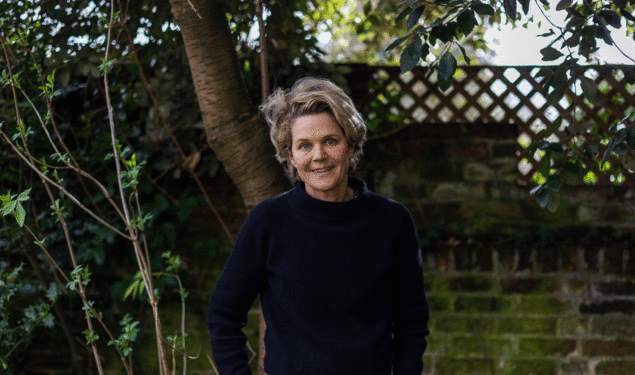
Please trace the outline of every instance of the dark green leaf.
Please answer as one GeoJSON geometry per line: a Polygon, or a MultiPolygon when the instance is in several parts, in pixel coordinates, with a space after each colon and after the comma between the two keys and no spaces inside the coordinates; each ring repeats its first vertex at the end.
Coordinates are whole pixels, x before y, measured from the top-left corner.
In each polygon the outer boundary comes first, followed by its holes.
{"type": "Polygon", "coordinates": [[[459,45],[459,48],[462,54],[464,59],[468,65],[471,65],[471,60],[467,55],[465,48],[463,46],[459,45]]]}
{"type": "Polygon", "coordinates": [[[539,51],[542,53],[542,60],[545,61],[553,61],[563,56],[561,52],[550,46],[549,46],[539,51]]]}
{"type": "Polygon", "coordinates": [[[418,7],[409,15],[406,25],[406,29],[409,30],[418,22],[425,8],[425,5],[422,5],[418,7]]]}
{"type": "Polygon", "coordinates": [[[621,21],[620,17],[615,11],[607,10],[603,10],[598,13],[598,16],[603,18],[607,24],[615,28],[619,29],[621,26],[621,21]]]}
{"type": "Polygon", "coordinates": [[[564,181],[563,177],[559,174],[551,174],[547,179],[545,184],[549,189],[553,190],[557,190],[560,188],[564,181]]]}
{"type": "Polygon", "coordinates": [[[543,155],[540,161],[539,162],[539,167],[538,169],[541,174],[546,177],[550,174],[551,164],[551,158],[549,154],[548,153],[544,155],[543,155]]]}
{"type": "Polygon", "coordinates": [[[520,5],[521,4],[523,11],[524,14],[527,15],[529,10],[529,8],[530,0],[519,0],[520,5]]]}
{"type": "Polygon", "coordinates": [[[592,96],[596,94],[597,92],[597,83],[593,80],[587,77],[583,76],[581,77],[580,78],[580,84],[585,96],[592,96]]]}
{"type": "Polygon", "coordinates": [[[18,201],[21,202],[25,201],[29,199],[29,195],[31,188],[30,188],[19,194],[19,195],[17,198],[18,201]]]}
{"type": "Polygon", "coordinates": [[[558,191],[550,191],[550,194],[548,202],[546,208],[552,213],[556,211],[558,206],[559,206],[560,200],[560,192],[558,191]]]}
{"type": "Polygon", "coordinates": [[[411,36],[409,35],[402,37],[397,39],[390,44],[386,49],[385,52],[388,52],[398,46],[411,36]]]}
{"type": "Polygon", "coordinates": [[[610,36],[610,32],[604,27],[599,27],[596,34],[596,38],[601,39],[607,44],[609,45],[613,45],[613,43],[610,36]]]}
{"type": "Polygon", "coordinates": [[[420,37],[415,36],[413,40],[404,50],[401,55],[400,60],[400,65],[402,73],[408,72],[414,68],[418,63],[421,57],[422,53],[422,42],[420,37]]]}
{"type": "Polygon", "coordinates": [[[616,155],[621,156],[625,154],[626,154],[627,149],[626,144],[626,142],[621,141],[623,142],[616,143],[612,150],[616,155]]]}
{"type": "Polygon", "coordinates": [[[550,142],[545,140],[542,140],[537,143],[537,147],[542,150],[547,150],[549,148],[550,142]]]}
{"type": "Polygon", "coordinates": [[[440,77],[439,76],[438,82],[439,88],[443,91],[444,91],[448,90],[451,86],[452,81],[450,80],[444,80],[440,77]]]}
{"type": "Polygon", "coordinates": [[[560,0],[557,5],[555,9],[559,11],[571,7],[572,1],[573,0],[560,0]]]}
{"type": "Polygon", "coordinates": [[[629,66],[631,67],[626,67],[622,70],[625,76],[624,81],[629,84],[634,85],[635,83],[635,66],[629,66]]]}
{"type": "Polygon", "coordinates": [[[582,168],[578,165],[570,162],[566,162],[563,166],[563,169],[569,173],[578,174],[582,173],[582,168]]]}
{"type": "Polygon", "coordinates": [[[608,144],[604,154],[602,160],[600,164],[602,166],[604,166],[604,164],[608,159],[611,154],[611,153],[617,142],[617,138],[615,136],[611,138],[608,144]]]}
{"type": "Polygon", "coordinates": [[[471,7],[477,14],[484,15],[490,15],[488,16],[494,15],[494,8],[488,4],[483,3],[479,1],[475,1],[471,6],[471,7]]]}
{"type": "Polygon", "coordinates": [[[620,12],[624,18],[625,18],[632,22],[635,22],[635,16],[634,16],[629,12],[627,10],[622,8],[621,10],[620,8],[620,12]]]}
{"type": "Polygon", "coordinates": [[[517,0],[503,0],[503,1],[505,12],[508,18],[512,21],[516,19],[517,11],[517,0]]]}
{"type": "Polygon", "coordinates": [[[450,81],[456,70],[457,61],[453,55],[447,50],[444,55],[440,59],[438,68],[439,70],[439,74],[442,80],[446,81],[450,81]]]}
{"type": "Polygon", "coordinates": [[[466,9],[458,15],[457,20],[459,28],[464,35],[469,35],[477,24],[477,21],[473,11],[466,9]]]}
{"type": "Polygon", "coordinates": [[[545,188],[544,189],[544,185],[540,185],[536,188],[532,189],[531,194],[535,196],[535,198],[539,205],[543,208],[547,207],[548,202],[549,204],[550,194],[550,190],[545,188]]]}
{"type": "Polygon", "coordinates": [[[604,103],[604,96],[600,90],[596,91],[595,95],[586,95],[585,93],[585,97],[595,106],[602,106],[604,103]]]}
{"type": "Polygon", "coordinates": [[[367,1],[363,8],[363,11],[366,16],[368,16],[372,10],[372,1],[367,1]]]}
{"type": "Polygon", "coordinates": [[[413,11],[413,9],[409,7],[406,7],[397,17],[395,20],[395,24],[399,23],[402,20],[407,16],[413,11]]]}
{"type": "Polygon", "coordinates": [[[635,150],[635,127],[627,128],[626,141],[631,150],[635,150]]]}

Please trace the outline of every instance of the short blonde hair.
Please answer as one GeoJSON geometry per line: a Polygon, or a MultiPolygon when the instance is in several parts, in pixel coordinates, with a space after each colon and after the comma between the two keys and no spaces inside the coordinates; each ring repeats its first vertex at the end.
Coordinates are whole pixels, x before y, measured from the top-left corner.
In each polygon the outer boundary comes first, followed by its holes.
{"type": "Polygon", "coordinates": [[[327,79],[315,78],[304,78],[297,81],[291,89],[284,90],[277,88],[260,107],[261,111],[270,127],[270,138],[276,149],[276,158],[283,166],[287,176],[294,184],[300,180],[296,169],[289,161],[292,139],[291,127],[297,118],[308,115],[327,113],[332,116],[343,131],[346,141],[354,150],[353,155],[349,160],[349,173],[354,172],[357,168],[360,158],[363,153],[362,147],[366,139],[366,125],[361,115],[356,108],[351,98],[339,87],[327,79]]]}

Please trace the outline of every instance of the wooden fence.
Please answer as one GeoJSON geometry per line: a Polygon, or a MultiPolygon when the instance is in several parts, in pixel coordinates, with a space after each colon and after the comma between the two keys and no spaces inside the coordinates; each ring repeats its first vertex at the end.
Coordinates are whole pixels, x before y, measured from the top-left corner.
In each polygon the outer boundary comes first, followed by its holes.
{"type": "MultiPolygon", "coordinates": [[[[355,73],[358,84],[352,86],[354,96],[368,118],[371,135],[377,133],[394,132],[413,123],[478,123],[516,124],[518,128],[518,149],[519,183],[527,184],[537,171],[541,156],[540,149],[530,156],[527,150],[528,145],[539,140],[537,134],[559,118],[564,120],[560,129],[546,138],[552,142],[559,142],[567,149],[572,139],[562,131],[566,125],[583,123],[589,121],[596,123],[605,133],[610,126],[635,110],[635,86],[625,83],[624,66],[586,66],[578,69],[577,74],[586,76],[596,82],[605,99],[603,105],[594,105],[583,96],[579,83],[571,85],[563,98],[556,103],[549,102],[539,79],[534,78],[541,66],[462,66],[457,68],[452,87],[444,92],[438,86],[435,73],[428,77],[429,69],[419,67],[404,75],[398,67],[381,66],[365,67],[355,73]],[[359,78],[367,78],[367,83],[362,89],[359,85],[359,78]]],[[[597,177],[593,184],[608,184],[635,185],[635,180],[629,175],[603,173],[599,171],[598,165],[586,166],[597,177]]],[[[611,163],[619,163],[623,161],[612,157],[611,163]]]]}

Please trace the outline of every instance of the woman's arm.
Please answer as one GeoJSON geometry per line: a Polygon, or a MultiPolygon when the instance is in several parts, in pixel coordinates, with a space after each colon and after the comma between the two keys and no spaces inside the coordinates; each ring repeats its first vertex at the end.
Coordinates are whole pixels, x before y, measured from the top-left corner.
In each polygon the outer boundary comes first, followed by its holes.
{"type": "Polygon", "coordinates": [[[237,237],[227,262],[215,286],[210,299],[206,319],[210,333],[213,356],[220,375],[252,375],[248,362],[248,355],[245,348],[246,337],[241,330],[247,322],[247,316],[254,300],[266,282],[265,276],[266,249],[262,227],[257,225],[259,220],[254,207],[245,221],[237,237]]]}
{"type": "Polygon", "coordinates": [[[428,328],[429,310],[424,291],[422,263],[422,257],[415,225],[410,213],[404,207],[405,213],[397,230],[396,239],[394,279],[393,286],[394,290],[393,311],[393,375],[420,375],[423,369],[422,357],[427,345],[426,337],[429,333],[428,328]]]}

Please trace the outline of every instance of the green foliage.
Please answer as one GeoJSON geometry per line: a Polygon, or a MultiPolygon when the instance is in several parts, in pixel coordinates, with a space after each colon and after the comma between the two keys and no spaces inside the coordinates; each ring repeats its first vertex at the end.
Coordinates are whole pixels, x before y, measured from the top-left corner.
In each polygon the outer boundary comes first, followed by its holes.
{"type": "Polygon", "coordinates": [[[119,336],[115,341],[111,340],[108,343],[109,346],[115,344],[117,344],[121,350],[124,356],[128,356],[132,353],[132,349],[131,344],[135,341],[140,330],[138,327],[140,321],[133,321],[131,316],[127,313],[119,323],[122,328],[122,332],[119,336]]]}

